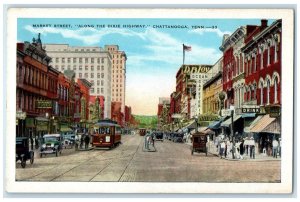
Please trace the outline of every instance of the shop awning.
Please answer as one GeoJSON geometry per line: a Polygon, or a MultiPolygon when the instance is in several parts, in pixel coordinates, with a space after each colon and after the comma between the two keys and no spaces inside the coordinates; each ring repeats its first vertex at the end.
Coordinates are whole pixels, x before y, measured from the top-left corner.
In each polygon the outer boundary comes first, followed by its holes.
{"type": "Polygon", "coordinates": [[[275,118],[268,117],[270,116],[268,115],[264,115],[250,130],[250,132],[258,133],[263,132],[274,120],[275,122],[275,118]]]}
{"type": "Polygon", "coordinates": [[[222,120],[218,120],[220,121],[215,121],[211,123],[208,127],[210,129],[215,129],[215,130],[220,128],[222,120]]]}
{"type": "Polygon", "coordinates": [[[281,127],[280,123],[278,119],[276,119],[276,120],[270,123],[266,128],[261,131],[261,132],[270,133],[277,134],[281,134],[281,127]]]}
{"type": "MultiPolygon", "coordinates": [[[[231,117],[229,118],[220,125],[223,127],[230,127],[231,123],[231,117]]],[[[233,123],[234,122],[241,118],[243,116],[239,115],[234,115],[233,119],[233,123]]]]}
{"type": "Polygon", "coordinates": [[[42,117],[36,117],[35,119],[38,121],[48,122],[49,120],[49,119],[42,117]]]}
{"type": "Polygon", "coordinates": [[[242,113],[242,118],[253,118],[257,115],[254,113],[244,113],[243,115],[242,113]]]}
{"type": "Polygon", "coordinates": [[[256,124],[263,116],[261,115],[257,117],[255,118],[257,119],[255,119],[251,122],[250,126],[244,128],[244,132],[246,133],[250,133],[250,131],[256,124]]]}
{"type": "Polygon", "coordinates": [[[72,132],[73,130],[67,126],[61,126],[60,131],[63,132],[72,132]]]}

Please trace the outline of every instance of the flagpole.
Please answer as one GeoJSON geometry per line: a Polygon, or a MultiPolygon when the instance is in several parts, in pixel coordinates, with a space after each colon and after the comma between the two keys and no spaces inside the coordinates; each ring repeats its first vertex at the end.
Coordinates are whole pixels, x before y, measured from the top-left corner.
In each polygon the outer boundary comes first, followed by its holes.
{"type": "Polygon", "coordinates": [[[183,45],[183,66],[184,64],[185,60],[185,56],[184,43],[183,45]]]}

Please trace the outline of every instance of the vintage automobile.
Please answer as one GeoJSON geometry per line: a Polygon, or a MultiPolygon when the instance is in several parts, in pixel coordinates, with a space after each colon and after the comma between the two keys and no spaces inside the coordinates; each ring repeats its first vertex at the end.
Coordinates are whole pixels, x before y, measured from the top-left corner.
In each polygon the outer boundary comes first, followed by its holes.
{"type": "Polygon", "coordinates": [[[164,132],[161,132],[157,131],[159,132],[154,132],[154,140],[159,141],[163,141],[163,136],[164,138],[163,133],[164,132]]]}
{"type": "Polygon", "coordinates": [[[184,134],[182,133],[174,133],[173,136],[172,140],[173,142],[177,142],[182,143],[183,142],[183,138],[184,134]]]}
{"type": "Polygon", "coordinates": [[[207,157],[208,148],[207,150],[207,134],[206,134],[203,132],[196,132],[196,133],[192,135],[192,142],[191,151],[191,155],[193,155],[195,151],[196,152],[201,153],[201,152],[206,154],[207,157]]]}
{"type": "Polygon", "coordinates": [[[43,137],[43,143],[40,150],[40,155],[41,159],[44,153],[44,155],[51,154],[55,154],[57,158],[57,156],[62,153],[63,145],[63,138],[61,134],[45,134],[43,137]]]}
{"type": "Polygon", "coordinates": [[[33,164],[34,160],[34,151],[30,151],[29,146],[29,138],[27,137],[17,137],[16,140],[16,163],[19,159],[21,162],[22,169],[26,167],[26,161],[29,160],[30,160],[30,164],[33,164]]]}
{"type": "Polygon", "coordinates": [[[68,148],[72,149],[75,144],[75,134],[71,133],[67,133],[69,134],[63,134],[64,141],[63,142],[63,146],[66,150],[68,148]]]}

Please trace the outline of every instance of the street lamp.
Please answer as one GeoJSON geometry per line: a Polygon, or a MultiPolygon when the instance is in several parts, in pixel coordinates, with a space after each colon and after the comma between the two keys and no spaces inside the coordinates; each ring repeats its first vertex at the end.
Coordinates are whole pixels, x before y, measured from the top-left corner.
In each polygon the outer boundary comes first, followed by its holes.
{"type": "Polygon", "coordinates": [[[196,132],[198,132],[198,116],[197,115],[193,118],[195,119],[196,127],[196,132]]]}

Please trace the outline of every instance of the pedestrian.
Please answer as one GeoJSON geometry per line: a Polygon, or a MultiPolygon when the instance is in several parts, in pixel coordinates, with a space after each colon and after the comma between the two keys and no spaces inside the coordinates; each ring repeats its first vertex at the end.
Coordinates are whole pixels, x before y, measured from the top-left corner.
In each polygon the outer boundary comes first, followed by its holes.
{"type": "Polygon", "coordinates": [[[84,137],[85,145],[85,149],[88,149],[89,143],[89,138],[88,134],[85,134],[85,139],[84,137]]]}
{"type": "Polygon", "coordinates": [[[224,141],[225,140],[221,140],[220,145],[220,158],[222,158],[222,156],[223,156],[226,145],[224,141]]]}
{"type": "Polygon", "coordinates": [[[80,150],[82,148],[84,139],[83,135],[81,135],[80,142],[80,150]]]}
{"type": "Polygon", "coordinates": [[[279,138],[279,142],[278,153],[281,158],[281,151],[282,145],[281,138],[279,138]]]}
{"type": "Polygon", "coordinates": [[[272,152],[273,158],[277,158],[278,147],[279,145],[278,140],[277,142],[276,138],[273,138],[272,145],[272,152]]]}
{"type": "Polygon", "coordinates": [[[251,137],[249,141],[250,154],[250,158],[256,159],[255,158],[255,142],[253,137],[251,137]]]}
{"type": "Polygon", "coordinates": [[[30,139],[31,145],[31,150],[33,150],[34,141],[31,135],[30,139]]]}
{"type": "Polygon", "coordinates": [[[243,155],[244,153],[244,141],[242,138],[240,145],[240,155],[243,155]]]}
{"type": "Polygon", "coordinates": [[[39,147],[39,141],[37,135],[35,138],[35,148],[38,149],[39,147]]]}

